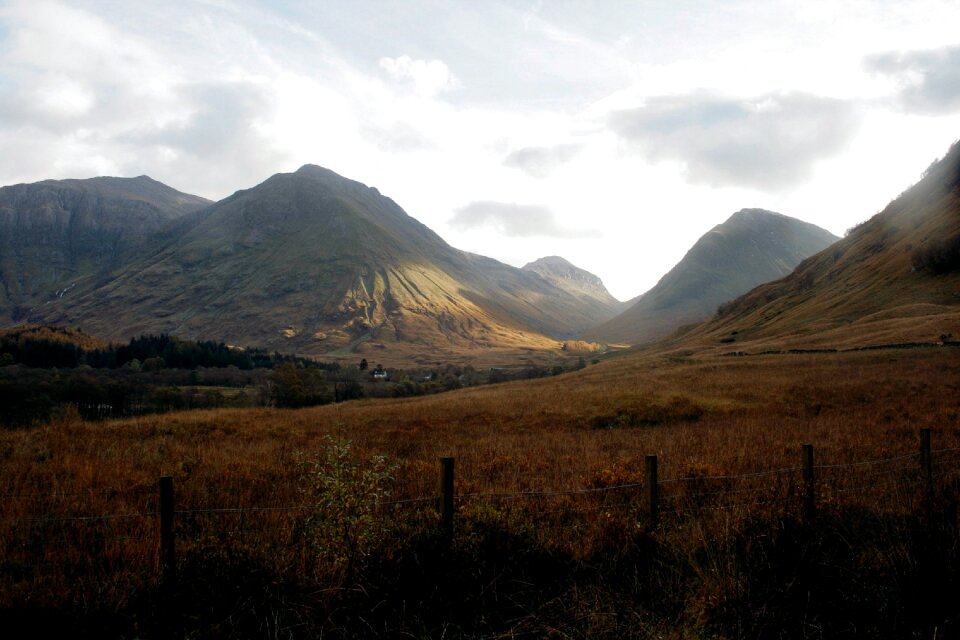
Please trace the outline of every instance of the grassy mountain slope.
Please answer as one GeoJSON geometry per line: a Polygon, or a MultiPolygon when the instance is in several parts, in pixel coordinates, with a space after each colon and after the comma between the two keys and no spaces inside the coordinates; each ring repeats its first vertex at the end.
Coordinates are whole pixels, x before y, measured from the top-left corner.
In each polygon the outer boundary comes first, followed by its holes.
{"type": "Polygon", "coordinates": [[[708,319],[721,304],[761,283],[784,276],[805,258],[833,243],[837,238],[822,228],[789,217],[759,209],[745,209],[738,212],[700,238],[679,263],[659,281],[655,287],[640,297],[635,304],[618,316],[586,333],[588,339],[602,342],[637,344],[651,341],[669,334],[682,325],[708,319]]]}
{"type": "Polygon", "coordinates": [[[462,352],[477,349],[516,348],[557,349],[555,338],[569,335],[596,321],[595,309],[537,275],[454,249],[378,191],[309,164],[294,173],[276,175],[256,187],[239,192],[209,208],[182,219],[158,237],[141,258],[104,286],[58,302],[45,319],[81,325],[111,339],[143,332],[165,331],[189,338],[214,338],[304,353],[364,353],[387,349],[434,355],[435,350],[462,352]]]}
{"type": "Polygon", "coordinates": [[[32,309],[59,297],[85,279],[100,276],[119,265],[149,237],[172,220],[211,204],[203,198],[182,193],[144,176],[134,178],[101,177],[85,180],[46,181],[0,188],[0,325],[12,323],[26,317],[32,309]]]}
{"type": "Polygon", "coordinates": [[[928,170],[922,180],[891,202],[884,210],[854,229],[843,240],[801,263],[797,269],[783,279],[762,285],[723,306],[712,321],[695,330],[690,339],[726,339],[726,343],[754,341],[754,347],[849,347],[911,341],[938,341],[947,336],[960,337],[960,144],[954,144],[947,155],[928,170]]]}

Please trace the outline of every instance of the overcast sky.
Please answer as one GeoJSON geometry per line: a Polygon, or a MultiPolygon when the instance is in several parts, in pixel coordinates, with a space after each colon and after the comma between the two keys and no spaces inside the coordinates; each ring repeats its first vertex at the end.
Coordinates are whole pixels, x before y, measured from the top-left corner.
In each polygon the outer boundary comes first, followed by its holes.
{"type": "Polygon", "coordinates": [[[960,3],[952,1],[562,1],[274,1],[0,1],[0,184],[103,175],[148,175],[180,190],[216,199],[311,162],[377,188],[457,247],[520,266],[544,255],[560,255],[600,276],[614,295],[623,300],[644,292],[678,261],[698,237],[742,207],[762,207],[818,224],[838,234],[872,215],[913,182],[960,134],[960,3]]]}

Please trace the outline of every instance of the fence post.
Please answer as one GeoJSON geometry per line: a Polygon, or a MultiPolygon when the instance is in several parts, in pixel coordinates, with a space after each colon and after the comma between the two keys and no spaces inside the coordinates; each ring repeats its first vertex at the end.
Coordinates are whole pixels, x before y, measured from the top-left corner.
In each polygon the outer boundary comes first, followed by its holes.
{"type": "Polygon", "coordinates": [[[920,429],[921,441],[920,461],[921,467],[921,472],[924,484],[924,495],[926,503],[929,506],[933,496],[932,452],[931,443],[931,430],[928,428],[920,429]]]}
{"type": "Polygon", "coordinates": [[[160,518],[159,527],[159,545],[161,569],[164,581],[170,581],[174,576],[176,563],[175,548],[175,541],[173,531],[174,508],[173,493],[173,478],[169,476],[162,476],[159,482],[159,491],[160,503],[159,514],[160,518]]]}
{"type": "Polygon", "coordinates": [[[816,488],[814,464],[814,445],[809,443],[802,446],[802,461],[803,477],[805,484],[805,492],[804,511],[805,515],[808,519],[814,517],[816,513],[816,488]]]}
{"type": "Polygon", "coordinates": [[[655,527],[658,523],[659,513],[658,469],[658,461],[656,455],[648,455],[645,457],[646,467],[646,492],[648,516],[651,527],[655,527]]]}
{"type": "Polygon", "coordinates": [[[455,459],[452,457],[441,457],[441,464],[440,487],[440,509],[442,528],[447,541],[451,541],[453,537],[454,511],[454,465],[455,459]]]}

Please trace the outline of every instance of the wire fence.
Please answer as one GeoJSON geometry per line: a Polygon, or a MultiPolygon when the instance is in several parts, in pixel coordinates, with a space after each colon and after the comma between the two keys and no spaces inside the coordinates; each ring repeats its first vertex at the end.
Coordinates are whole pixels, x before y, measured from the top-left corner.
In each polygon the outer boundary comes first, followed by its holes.
{"type": "MultiPolygon", "coordinates": [[[[725,475],[695,475],[658,479],[657,483],[663,492],[660,499],[663,503],[680,503],[691,500],[718,500],[725,497],[776,494],[786,488],[790,481],[797,480],[804,467],[784,467],[765,471],[725,475]]],[[[879,493],[886,486],[915,482],[921,471],[918,463],[921,453],[838,464],[817,464],[812,467],[820,474],[818,483],[823,493],[879,493]]],[[[551,498],[596,497],[615,493],[638,492],[648,485],[642,481],[605,486],[560,490],[501,492],[473,492],[454,495],[458,506],[479,501],[494,502],[530,501],[551,498]]],[[[227,506],[174,509],[176,516],[254,513],[301,512],[322,509],[323,503],[300,503],[276,506],[227,506]]],[[[18,516],[8,519],[6,524],[88,522],[140,518],[155,518],[159,515],[154,505],[151,509],[131,513],[91,514],[64,516],[18,516]]],[[[6,504],[20,498],[44,498],[57,499],[92,495],[106,497],[138,495],[155,499],[156,487],[138,487],[134,491],[117,489],[65,492],[20,492],[0,494],[6,504]]],[[[933,478],[955,477],[960,474],[960,448],[931,450],[933,478]]],[[[440,494],[378,501],[375,506],[382,508],[410,505],[428,505],[438,503],[440,494]]],[[[633,500],[619,501],[623,506],[634,505],[633,500]]]]}
{"type": "MultiPolygon", "coordinates": [[[[401,521],[406,518],[448,519],[452,535],[454,513],[464,527],[486,518],[508,523],[521,523],[541,533],[575,543],[576,536],[608,526],[670,526],[722,515],[754,516],[763,512],[805,514],[812,503],[818,509],[857,506],[876,512],[909,512],[923,505],[934,491],[960,485],[960,448],[927,449],[910,454],[840,463],[808,464],[736,474],[689,473],[668,477],[567,489],[505,492],[472,492],[448,495],[435,494],[397,498],[379,497],[360,507],[373,519],[401,521]],[[444,503],[451,505],[452,511],[444,515],[444,503]]],[[[109,555],[112,563],[153,563],[164,508],[156,487],[130,486],[74,491],[28,489],[3,493],[0,506],[0,546],[3,550],[2,572],[36,572],[57,563],[90,564],[97,555],[109,555]],[[84,499],[95,497],[100,504],[122,499],[123,508],[110,513],[84,512],[84,499]],[[45,506],[44,515],[27,515],[18,503],[45,506]]],[[[280,548],[303,544],[309,535],[309,519],[323,518],[329,503],[304,500],[293,504],[178,505],[170,509],[174,538],[185,545],[256,544],[280,548]]]]}

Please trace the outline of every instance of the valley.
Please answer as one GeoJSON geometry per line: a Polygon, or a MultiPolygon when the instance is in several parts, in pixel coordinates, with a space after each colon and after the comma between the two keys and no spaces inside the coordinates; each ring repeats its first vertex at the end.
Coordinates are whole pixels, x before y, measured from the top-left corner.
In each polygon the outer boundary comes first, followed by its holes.
{"type": "Polygon", "coordinates": [[[960,636],[960,47],[960,2],[804,2],[772,0],[679,3],[500,0],[485,2],[0,0],[0,539],[0,635],[9,639],[177,640],[951,640],[960,636]]]}
{"type": "MultiPolygon", "coordinates": [[[[369,188],[314,167],[276,176],[254,189],[177,219],[127,266],[97,285],[86,279],[38,313],[40,318],[82,321],[85,329],[67,340],[95,349],[116,335],[159,327],[186,330],[169,359],[214,325],[226,337],[293,346],[301,359],[277,360],[262,376],[266,389],[303,387],[309,402],[268,407],[219,407],[85,421],[72,399],[43,419],[1,430],[0,620],[52,634],[147,636],[544,637],[560,628],[569,637],[807,637],[834,637],[854,628],[870,637],[955,636],[960,534],[960,306],[955,254],[960,222],[960,146],[956,145],[923,179],[841,240],[799,261],[794,270],[723,303],[702,323],[673,316],[669,333],[616,350],[593,341],[589,330],[632,310],[610,298],[595,277],[555,257],[518,269],[454,249],[369,188]],[[340,379],[308,357],[318,340],[329,355],[380,364],[381,359],[485,369],[486,383],[421,397],[339,397],[340,379]],[[438,512],[440,459],[453,459],[457,471],[445,516],[438,512]],[[545,363],[549,377],[508,381],[502,363],[515,367],[545,363]],[[291,236],[283,216],[297,217],[295,228],[318,228],[310,237],[291,236]],[[159,478],[175,487],[173,506],[159,498],[159,478]],[[317,260],[317,238],[329,240],[329,260],[317,260]]],[[[247,351],[210,342],[210,352],[241,359],[247,351]]]]}

